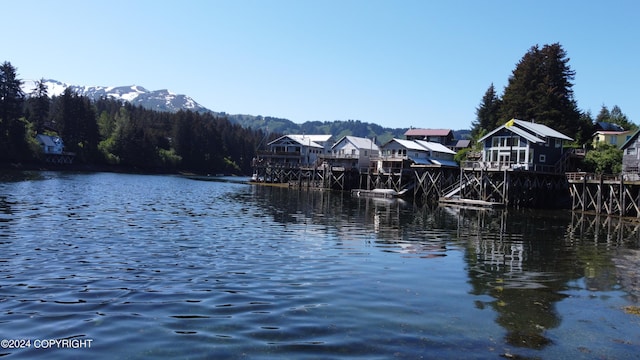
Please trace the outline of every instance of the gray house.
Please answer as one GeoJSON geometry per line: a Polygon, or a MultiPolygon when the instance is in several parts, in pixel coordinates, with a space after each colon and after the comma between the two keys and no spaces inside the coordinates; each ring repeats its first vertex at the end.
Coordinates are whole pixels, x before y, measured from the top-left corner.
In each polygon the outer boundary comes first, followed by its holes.
{"type": "Polygon", "coordinates": [[[622,165],[622,174],[626,180],[635,181],[640,181],[639,167],[640,165],[640,143],[639,139],[640,130],[638,130],[623,144],[621,148],[623,152],[622,165]]]}

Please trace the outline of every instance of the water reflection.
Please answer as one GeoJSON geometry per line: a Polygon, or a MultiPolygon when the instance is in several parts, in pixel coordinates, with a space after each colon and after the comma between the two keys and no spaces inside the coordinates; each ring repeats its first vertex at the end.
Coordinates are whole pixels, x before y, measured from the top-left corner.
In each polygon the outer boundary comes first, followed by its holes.
{"type": "MultiPolygon", "coordinates": [[[[44,181],[0,182],[0,220],[0,274],[0,320],[19,337],[69,338],[80,336],[96,339],[93,352],[71,354],[86,357],[100,352],[117,358],[180,357],[187,353],[194,358],[485,358],[574,358],[590,352],[592,358],[629,358],[637,355],[637,322],[619,309],[632,301],[637,279],[637,232],[608,219],[580,218],[569,212],[483,211],[456,208],[418,207],[407,201],[354,198],[346,194],[184,179],[173,177],[108,174],[44,174],[44,181]]],[[[60,359],[72,353],[22,353],[60,359]]]]}
{"type": "Polygon", "coordinates": [[[381,251],[401,253],[427,259],[442,257],[451,249],[463,249],[472,294],[483,300],[474,301],[477,309],[492,309],[497,315],[494,321],[506,330],[504,342],[519,348],[542,349],[554,343],[548,333],[559,327],[563,319],[556,306],[568,297],[575,284],[583,281],[589,291],[613,291],[624,289],[637,303],[639,278],[637,267],[640,257],[637,249],[640,236],[640,225],[614,219],[562,211],[503,210],[481,210],[446,207],[416,207],[411,203],[396,199],[353,198],[341,194],[299,191],[293,198],[286,196],[288,203],[278,205],[279,190],[269,189],[268,196],[269,212],[279,221],[304,221],[336,227],[341,239],[349,239],[348,231],[354,227],[363,228],[371,234],[372,241],[381,251]]]}

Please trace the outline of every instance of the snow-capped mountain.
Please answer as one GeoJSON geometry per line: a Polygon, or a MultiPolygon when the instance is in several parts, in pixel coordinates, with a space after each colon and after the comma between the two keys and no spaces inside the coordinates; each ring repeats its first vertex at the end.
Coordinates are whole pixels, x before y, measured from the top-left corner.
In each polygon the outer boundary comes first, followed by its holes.
{"type": "MultiPolygon", "coordinates": [[[[154,110],[163,111],[176,112],[180,110],[189,110],[197,112],[205,112],[209,110],[194,101],[191,97],[184,95],[172,93],[166,89],[150,91],[140,86],[135,85],[131,86],[106,87],[104,86],[81,86],[71,85],[55,80],[45,80],[49,97],[58,96],[62,94],[68,88],[79,95],[87,97],[94,100],[104,97],[125,101],[135,105],[154,110]]],[[[23,81],[23,91],[28,95],[33,92],[35,85],[35,81],[23,81]]]]}

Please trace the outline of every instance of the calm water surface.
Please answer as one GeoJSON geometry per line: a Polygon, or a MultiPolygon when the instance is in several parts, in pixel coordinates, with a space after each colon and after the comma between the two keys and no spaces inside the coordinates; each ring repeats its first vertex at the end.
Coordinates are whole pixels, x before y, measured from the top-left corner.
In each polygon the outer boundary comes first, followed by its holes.
{"type": "Polygon", "coordinates": [[[3,346],[0,353],[8,358],[60,358],[319,359],[460,358],[619,359],[640,358],[640,316],[625,312],[625,307],[640,305],[640,240],[636,230],[613,219],[582,216],[570,212],[478,211],[450,208],[417,207],[410,202],[352,198],[338,193],[302,191],[229,182],[199,181],[173,176],[144,176],[101,173],[91,174],[46,172],[0,175],[0,338],[31,340],[30,347],[19,349],[3,346]],[[42,348],[42,339],[91,340],[91,348],[42,348]]]}

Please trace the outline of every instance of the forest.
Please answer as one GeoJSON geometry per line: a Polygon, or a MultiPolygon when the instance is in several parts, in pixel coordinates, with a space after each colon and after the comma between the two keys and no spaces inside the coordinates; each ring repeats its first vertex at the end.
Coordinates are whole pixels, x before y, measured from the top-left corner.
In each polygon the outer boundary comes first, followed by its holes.
{"type": "Polygon", "coordinates": [[[241,174],[251,174],[251,162],[261,141],[265,141],[265,132],[242,127],[223,117],[216,117],[212,114],[181,111],[174,113],[154,111],[127,103],[105,98],[93,101],[67,90],[60,96],[49,97],[42,80],[38,82],[29,97],[21,90],[22,81],[16,77],[16,68],[5,61],[0,68],[0,163],[27,166],[31,164],[41,164],[42,152],[35,138],[37,134],[58,135],[64,140],[65,151],[75,153],[74,168],[101,169],[142,172],[179,172],[241,174]]]}
{"type": "MultiPolygon", "coordinates": [[[[154,111],[115,100],[104,98],[94,101],[67,90],[62,95],[50,97],[42,79],[28,95],[23,93],[16,68],[6,60],[0,67],[0,164],[38,164],[42,159],[42,152],[35,138],[37,134],[59,135],[64,141],[66,151],[75,153],[74,166],[146,172],[190,172],[199,173],[250,174],[252,161],[259,147],[285,133],[332,134],[336,140],[345,135],[376,138],[379,145],[394,137],[402,137],[406,129],[391,129],[355,120],[326,122],[314,121],[296,125],[285,119],[244,115],[228,115],[223,113],[180,111],[176,113],[154,111]]],[[[533,45],[516,65],[502,94],[498,94],[493,84],[489,86],[476,109],[476,119],[470,123],[472,140],[477,139],[513,118],[542,123],[574,139],[573,147],[589,147],[595,121],[619,124],[626,130],[634,130],[638,127],[615,105],[610,111],[604,104],[595,120],[590,113],[579,110],[572,90],[575,73],[569,65],[569,58],[560,43],[541,46],[533,45]]],[[[617,169],[613,164],[620,163],[622,155],[619,149],[609,146],[604,146],[587,155],[585,169],[616,173],[617,169]]],[[[462,151],[455,159],[465,159],[466,151],[462,151]]]]}

